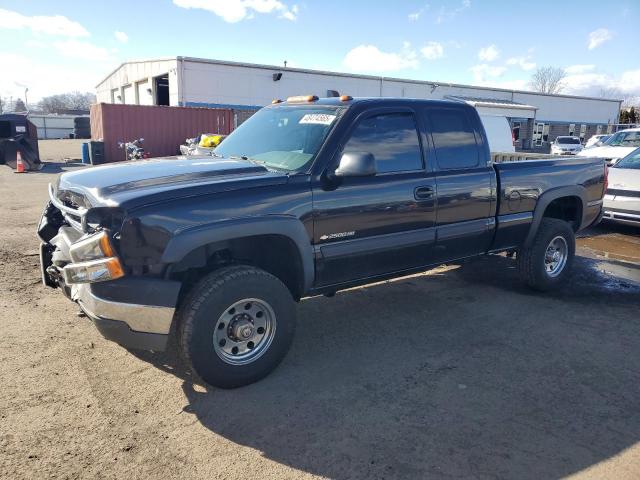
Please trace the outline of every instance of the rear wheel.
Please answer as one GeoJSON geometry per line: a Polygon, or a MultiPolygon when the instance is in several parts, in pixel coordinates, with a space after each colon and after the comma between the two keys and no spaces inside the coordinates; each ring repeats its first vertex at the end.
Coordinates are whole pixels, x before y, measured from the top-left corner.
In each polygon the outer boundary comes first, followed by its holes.
{"type": "Polygon", "coordinates": [[[221,269],[208,275],[192,290],[181,309],[179,316],[179,342],[182,356],[195,375],[210,385],[223,388],[234,388],[252,383],[264,377],[277,367],[288,351],[295,331],[295,303],[287,287],[277,278],[265,271],[249,266],[234,266],[221,269]]]}
{"type": "Polygon", "coordinates": [[[531,245],[520,249],[517,256],[517,264],[519,273],[524,282],[534,289],[542,291],[548,291],[561,285],[570,271],[575,253],[575,236],[570,224],[560,219],[548,218],[543,218],[535,237],[531,245]]]}

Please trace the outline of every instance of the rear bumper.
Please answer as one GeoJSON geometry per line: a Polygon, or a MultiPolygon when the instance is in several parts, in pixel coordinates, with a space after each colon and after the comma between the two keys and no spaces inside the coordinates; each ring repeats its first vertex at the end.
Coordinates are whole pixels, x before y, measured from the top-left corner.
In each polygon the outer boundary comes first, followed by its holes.
{"type": "Polygon", "coordinates": [[[604,199],[604,212],[603,219],[637,226],[640,225],[640,198],[637,194],[631,193],[627,196],[623,195],[606,195],[604,199]]]}
{"type": "Polygon", "coordinates": [[[640,226],[640,213],[636,213],[622,212],[609,208],[605,208],[603,216],[603,220],[607,220],[631,225],[640,226]]]}

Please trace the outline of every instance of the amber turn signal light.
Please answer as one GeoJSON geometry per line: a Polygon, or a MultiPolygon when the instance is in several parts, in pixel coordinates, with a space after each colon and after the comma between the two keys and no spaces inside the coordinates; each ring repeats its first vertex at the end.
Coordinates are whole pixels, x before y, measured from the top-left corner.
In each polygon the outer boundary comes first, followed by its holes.
{"type": "Polygon", "coordinates": [[[314,95],[305,95],[301,96],[295,96],[289,97],[287,98],[287,102],[291,103],[310,102],[317,101],[318,97],[314,95]]]}

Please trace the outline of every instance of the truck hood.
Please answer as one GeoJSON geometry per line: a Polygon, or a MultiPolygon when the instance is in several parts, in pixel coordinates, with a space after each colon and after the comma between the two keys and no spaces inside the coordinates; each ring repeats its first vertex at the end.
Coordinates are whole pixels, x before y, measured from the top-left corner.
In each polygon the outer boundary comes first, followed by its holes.
{"type": "Polygon", "coordinates": [[[128,208],[160,200],[164,201],[194,195],[283,183],[287,182],[287,174],[271,172],[262,166],[247,160],[223,158],[188,156],[190,157],[165,157],[112,164],[88,168],[62,174],[59,178],[55,188],[55,194],[60,200],[69,202],[70,197],[79,207],[116,206],[128,208]]]}
{"type": "Polygon", "coordinates": [[[606,146],[583,149],[578,155],[588,157],[593,157],[609,159],[618,159],[623,157],[634,151],[637,147],[606,146]]]}

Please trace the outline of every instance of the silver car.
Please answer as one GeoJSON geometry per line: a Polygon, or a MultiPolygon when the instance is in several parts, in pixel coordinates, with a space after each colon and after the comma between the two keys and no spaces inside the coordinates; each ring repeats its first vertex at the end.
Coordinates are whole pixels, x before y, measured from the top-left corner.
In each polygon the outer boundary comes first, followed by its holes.
{"type": "Polygon", "coordinates": [[[620,160],[613,166],[609,168],[608,187],[604,199],[604,210],[603,219],[640,226],[640,147],[620,160]]]}

